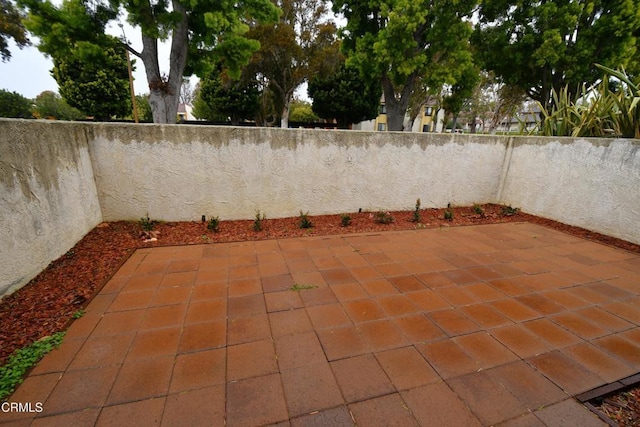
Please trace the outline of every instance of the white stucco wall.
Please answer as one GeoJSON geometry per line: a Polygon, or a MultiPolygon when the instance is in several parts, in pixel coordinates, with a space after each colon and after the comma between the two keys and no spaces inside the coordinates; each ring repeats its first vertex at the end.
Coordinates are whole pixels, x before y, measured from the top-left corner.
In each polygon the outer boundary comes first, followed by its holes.
{"type": "Polygon", "coordinates": [[[199,220],[202,214],[219,216],[223,219],[252,219],[257,209],[272,218],[298,215],[300,209],[313,215],[384,209],[412,209],[418,196],[425,207],[494,202],[520,207],[523,211],[575,225],[640,244],[640,141],[626,140],[512,137],[447,134],[189,126],[65,123],[0,119],[0,294],[25,284],[50,262],[66,252],[100,221],[136,220],[148,213],[151,218],[168,221],[199,220]]]}
{"type": "Polygon", "coordinates": [[[41,271],[52,261],[66,252],[89,231],[101,221],[101,212],[97,196],[84,125],[0,119],[0,296],[24,285],[41,271]]]}
{"type": "Polygon", "coordinates": [[[515,137],[508,173],[505,180],[500,202],[522,207],[527,212],[640,244],[640,140],[548,138],[515,137]]]}
{"type": "Polygon", "coordinates": [[[138,219],[148,213],[152,218],[170,221],[197,220],[203,215],[218,215],[222,219],[253,219],[257,208],[272,218],[298,215],[300,210],[314,214],[321,214],[383,209],[410,209],[419,196],[424,207],[492,202],[499,184],[506,148],[506,139],[452,135],[285,129],[182,126],[129,126],[105,124],[95,126],[91,147],[96,183],[105,220],[138,219]]]}

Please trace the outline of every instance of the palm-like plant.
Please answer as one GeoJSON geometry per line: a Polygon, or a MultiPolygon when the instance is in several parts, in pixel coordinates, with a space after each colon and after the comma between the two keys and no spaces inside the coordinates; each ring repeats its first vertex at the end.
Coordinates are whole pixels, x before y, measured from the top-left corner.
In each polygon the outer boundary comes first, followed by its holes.
{"type": "Polygon", "coordinates": [[[557,92],[552,90],[552,101],[550,111],[538,104],[542,117],[530,133],[537,133],[547,136],[596,137],[611,136],[629,138],[640,138],[640,109],[638,105],[640,101],[640,84],[634,83],[624,70],[615,70],[602,66],[596,65],[606,73],[598,85],[587,88],[584,84],[573,100],[570,98],[568,88],[564,88],[557,92]],[[620,89],[616,91],[610,89],[610,76],[620,81],[620,89]]]}

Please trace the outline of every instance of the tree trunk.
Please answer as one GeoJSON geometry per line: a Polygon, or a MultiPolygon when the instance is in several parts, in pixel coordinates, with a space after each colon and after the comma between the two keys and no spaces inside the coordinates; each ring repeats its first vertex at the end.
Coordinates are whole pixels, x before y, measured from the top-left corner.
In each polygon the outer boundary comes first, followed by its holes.
{"type": "Polygon", "coordinates": [[[186,64],[189,39],[188,34],[188,26],[186,10],[177,0],[172,0],[173,12],[180,14],[182,18],[173,31],[172,36],[170,56],[170,69],[168,77],[161,74],[159,69],[157,39],[143,34],[142,38],[143,48],[139,55],[144,64],[150,91],[149,98],[149,103],[151,107],[154,123],[176,123],[180,92],[183,79],[183,74],[186,64]]]}
{"type": "Polygon", "coordinates": [[[415,74],[413,74],[407,78],[407,82],[400,92],[399,96],[396,96],[396,92],[392,82],[386,75],[382,79],[382,83],[385,100],[385,104],[387,113],[387,129],[390,131],[402,131],[406,130],[404,126],[405,124],[405,118],[410,98],[416,78],[415,74]]]}
{"type": "Polygon", "coordinates": [[[281,128],[285,128],[285,129],[289,127],[289,120],[290,104],[290,100],[288,96],[285,96],[283,100],[283,108],[281,116],[281,128]]]}

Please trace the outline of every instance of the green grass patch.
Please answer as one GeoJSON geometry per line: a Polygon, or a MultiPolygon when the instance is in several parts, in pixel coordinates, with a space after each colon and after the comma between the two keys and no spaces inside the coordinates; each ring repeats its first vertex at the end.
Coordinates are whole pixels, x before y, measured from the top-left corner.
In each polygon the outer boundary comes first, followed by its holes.
{"type": "Polygon", "coordinates": [[[318,287],[317,285],[313,285],[299,284],[295,283],[290,289],[289,287],[289,290],[294,291],[299,291],[313,289],[318,287]]]}
{"type": "Polygon", "coordinates": [[[59,347],[63,340],[65,332],[60,332],[49,336],[45,337],[21,349],[15,351],[8,359],[6,364],[0,368],[0,401],[11,395],[17,386],[22,383],[24,376],[30,368],[39,362],[43,356],[55,348],[59,347]]]}

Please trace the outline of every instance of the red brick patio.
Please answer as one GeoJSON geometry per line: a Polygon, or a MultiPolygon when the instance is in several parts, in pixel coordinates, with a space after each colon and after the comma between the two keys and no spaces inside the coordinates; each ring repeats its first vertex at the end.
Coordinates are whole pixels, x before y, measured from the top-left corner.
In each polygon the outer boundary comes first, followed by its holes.
{"type": "Polygon", "coordinates": [[[43,402],[43,413],[0,413],[0,422],[12,425],[156,425],[255,426],[276,424],[293,426],[478,425],[602,425],[601,421],[572,396],[640,372],[640,256],[525,223],[394,232],[145,249],[136,251],[85,310],[87,314],[72,325],[60,349],[49,353],[12,396],[12,402],[43,402]]]}

